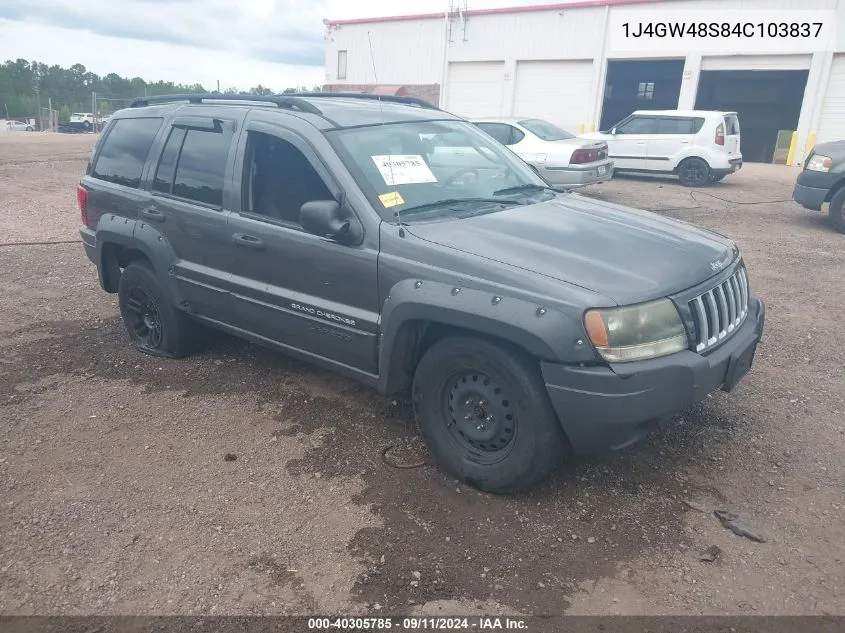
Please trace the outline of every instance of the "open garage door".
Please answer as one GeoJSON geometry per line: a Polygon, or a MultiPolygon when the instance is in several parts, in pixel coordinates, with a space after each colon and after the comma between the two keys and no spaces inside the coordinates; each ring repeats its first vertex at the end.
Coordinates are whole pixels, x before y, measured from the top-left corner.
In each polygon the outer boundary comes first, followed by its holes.
{"type": "Polygon", "coordinates": [[[745,161],[770,163],[773,159],[779,130],[797,130],[808,74],[810,57],[804,55],[784,56],[741,56],[703,58],[695,109],[734,111],[738,113],[741,132],[741,150],[745,161]]]}
{"type": "Polygon", "coordinates": [[[816,143],[839,140],[845,140],[845,55],[834,55],[830,75],[825,94],[816,139],[816,143]]]}
{"type": "Polygon", "coordinates": [[[589,123],[592,118],[590,110],[592,93],[593,65],[592,60],[556,60],[552,61],[517,61],[513,115],[520,117],[532,117],[544,119],[554,123],[573,134],[577,133],[579,125],[589,123]]]}
{"type": "Polygon", "coordinates": [[[467,118],[479,117],[500,116],[502,107],[504,83],[504,62],[454,62],[449,64],[447,99],[446,109],[451,112],[467,118]]]}
{"type": "Polygon", "coordinates": [[[667,60],[608,60],[600,128],[606,130],[636,110],[650,110],[677,109],[685,59],[671,59],[667,60]]]}

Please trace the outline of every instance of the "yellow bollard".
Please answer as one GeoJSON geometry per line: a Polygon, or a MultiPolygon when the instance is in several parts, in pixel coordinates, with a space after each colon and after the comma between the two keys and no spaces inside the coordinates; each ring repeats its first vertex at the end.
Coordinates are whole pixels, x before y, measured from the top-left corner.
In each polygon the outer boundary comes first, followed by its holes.
{"type": "Polygon", "coordinates": [[[595,128],[595,126],[591,123],[589,127],[590,129],[589,128],[590,133],[592,133],[596,131],[595,128]]]}
{"type": "Polygon", "coordinates": [[[578,133],[579,135],[584,133],[585,129],[585,125],[582,123],[580,123],[578,127],[578,133]]]}
{"type": "Polygon", "coordinates": [[[806,148],[805,149],[805,157],[808,156],[814,147],[816,137],[816,133],[814,132],[809,135],[809,136],[806,148]]]}
{"type": "Polygon", "coordinates": [[[798,136],[797,131],[794,131],[792,135],[787,157],[786,161],[786,165],[791,166],[794,164],[794,158],[798,136]]]}

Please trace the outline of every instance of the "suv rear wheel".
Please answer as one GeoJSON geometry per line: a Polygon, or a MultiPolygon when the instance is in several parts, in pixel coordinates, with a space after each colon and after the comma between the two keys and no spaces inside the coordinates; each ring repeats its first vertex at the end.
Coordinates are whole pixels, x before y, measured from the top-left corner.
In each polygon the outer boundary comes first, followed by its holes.
{"type": "Polygon", "coordinates": [[[154,273],[148,264],[140,261],[134,261],[129,264],[123,272],[119,281],[118,294],[119,307],[124,323],[133,342],[140,351],[156,356],[179,357],[187,355],[192,350],[196,328],[184,313],[177,309],[160,285],[154,273]]]}
{"type": "Polygon", "coordinates": [[[413,385],[414,411],[420,431],[440,468],[461,480],[488,492],[507,493],[528,488],[549,476],[563,461],[565,450],[564,435],[549,401],[535,361],[517,349],[507,348],[485,340],[466,337],[449,337],[438,342],[425,353],[416,370],[413,385]]]}
{"type": "Polygon", "coordinates": [[[845,187],[841,187],[833,196],[829,204],[829,216],[834,227],[841,233],[845,233],[845,216],[842,215],[845,211],[845,187]]]}
{"type": "Polygon", "coordinates": [[[700,158],[694,157],[683,160],[678,168],[678,173],[681,184],[685,186],[702,186],[710,183],[710,168],[706,161],[700,158]]]}

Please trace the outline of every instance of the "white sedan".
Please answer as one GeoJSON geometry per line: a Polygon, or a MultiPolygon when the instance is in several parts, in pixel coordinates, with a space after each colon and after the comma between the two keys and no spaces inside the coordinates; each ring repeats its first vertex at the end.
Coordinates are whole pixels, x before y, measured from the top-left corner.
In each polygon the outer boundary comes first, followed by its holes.
{"type": "Polygon", "coordinates": [[[613,173],[613,161],[608,158],[607,142],[579,138],[544,120],[533,118],[491,118],[472,121],[476,126],[509,148],[537,171],[551,185],[582,186],[611,179],[613,173]]]}
{"type": "Polygon", "coordinates": [[[33,131],[33,127],[30,125],[28,123],[14,120],[10,120],[5,123],[7,123],[7,127],[9,131],[33,131]]]}

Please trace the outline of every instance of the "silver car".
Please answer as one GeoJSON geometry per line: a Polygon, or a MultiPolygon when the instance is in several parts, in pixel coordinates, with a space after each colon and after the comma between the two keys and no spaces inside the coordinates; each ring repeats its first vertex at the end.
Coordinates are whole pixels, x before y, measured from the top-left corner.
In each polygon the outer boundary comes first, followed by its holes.
{"type": "Polygon", "coordinates": [[[613,161],[608,158],[608,147],[606,141],[597,141],[577,137],[547,121],[534,118],[489,118],[472,121],[476,126],[509,148],[532,167],[551,185],[582,186],[611,179],[613,173],[613,161]]]}

